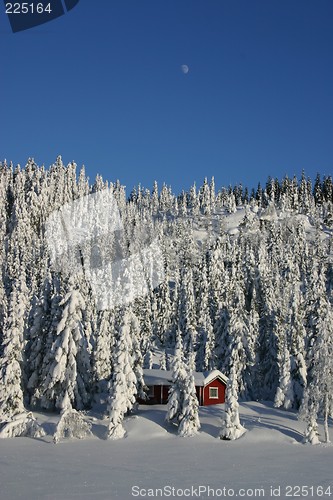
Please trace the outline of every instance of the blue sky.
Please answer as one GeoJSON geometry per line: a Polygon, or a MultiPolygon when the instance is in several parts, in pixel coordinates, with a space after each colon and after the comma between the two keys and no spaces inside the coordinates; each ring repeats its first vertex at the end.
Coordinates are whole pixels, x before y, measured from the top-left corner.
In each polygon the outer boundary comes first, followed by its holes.
{"type": "Polygon", "coordinates": [[[97,173],[110,180],[118,179],[130,189],[138,183],[150,188],[155,178],[161,186],[164,181],[177,192],[214,175],[218,186],[239,183],[251,187],[266,181],[268,175],[280,178],[286,174],[300,176],[302,168],[312,179],[317,172],[331,176],[333,167],[333,0],[97,0],[80,0],[79,4],[66,15],[40,27],[13,34],[3,9],[0,14],[1,119],[0,132],[0,158],[24,165],[28,157],[34,157],[37,163],[49,166],[60,153],[65,163],[75,160],[79,167],[83,164],[92,181],[97,173]],[[186,75],[181,72],[181,64],[187,64],[191,70],[186,75]]]}

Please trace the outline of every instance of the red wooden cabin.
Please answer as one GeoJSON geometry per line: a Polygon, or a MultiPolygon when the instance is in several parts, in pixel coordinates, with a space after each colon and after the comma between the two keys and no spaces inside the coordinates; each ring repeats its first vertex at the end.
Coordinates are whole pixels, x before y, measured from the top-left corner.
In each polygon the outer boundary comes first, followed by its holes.
{"type": "MultiPolygon", "coordinates": [[[[225,391],[228,378],[221,372],[218,370],[214,370],[209,372],[195,372],[194,375],[197,395],[200,407],[201,406],[216,404],[220,404],[225,402],[225,391]]],[[[145,401],[138,401],[143,404],[166,404],[168,399],[168,394],[172,381],[172,372],[167,370],[155,369],[144,369],[143,371],[145,383],[148,388],[148,399],[145,401]]]]}

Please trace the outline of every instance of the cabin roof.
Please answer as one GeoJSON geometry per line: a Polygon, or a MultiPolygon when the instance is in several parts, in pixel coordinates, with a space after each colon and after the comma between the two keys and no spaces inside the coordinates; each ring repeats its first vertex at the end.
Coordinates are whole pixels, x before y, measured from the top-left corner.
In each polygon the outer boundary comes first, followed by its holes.
{"type": "MultiPolygon", "coordinates": [[[[172,370],[150,369],[144,369],[143,372],[145,384],[149,386],[156,385],[170,385],[172,381],[172,370]]],[[[226,384],[228,379],[223,373],[218,370],[211,370],[213,371],[199,372],[194,372],[195,386],[205,386],[217,378],[219,378],[226,384]]]]}
{"type": "Polygon", "coordinates": [[[211,382],[217,378],[220,378],[226,385],[228,381],[228,377],[220,371],[218,370],[210,370],[212,371],[208,371],[204,372],[204,385],[208,385],[211,382]]]}

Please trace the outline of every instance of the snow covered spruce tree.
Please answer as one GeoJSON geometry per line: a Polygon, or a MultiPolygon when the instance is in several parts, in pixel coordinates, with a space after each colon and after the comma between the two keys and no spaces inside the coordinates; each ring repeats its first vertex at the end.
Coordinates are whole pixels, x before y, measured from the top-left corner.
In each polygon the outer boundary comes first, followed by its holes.
{"type": "Polygon", "coordinates": [[[40,437],[45,436],[45,431],[38,423],[32,413],[27,411],[24,404],[24,399],[22,378],[23,348],[24,341],[22,331],[24,324],[25,309],[24,304],[23,295],[27,293],[25,281],[25,275],[23,272],[20,279],[14,283],[10,299],[10,305],[8,317],[6,321],[2,340],[0,364],[0,438],[7,438],[19,436],[40,437]]]}
{"type": "Polygon", "coordinates": [[[200,428],[199,411],[199,404],[197,396],[194,376],[195,366],[194,359],[196,355],[192,352],[189,356],[189,360],[187,364],[187,374],[185,380],[183,380],[183,398],[181,412],[179,418],[180,421],[178,431],[179,436],[184,437],[195,436],[200,428]]]}
{"type": "Polygon", "coordinates": [[[86,338],[83,331],[82,318],[82,312],[85,306],[82,296],[75,283],[74,279],[70,277],[67,284],[67,292],[59,304],[61,311],[60,320],[56,327],[55,337],[49,358],[47,374],[41,384],[40,395],[40,405],[45,408],[57,408],[61,410],[68,406],[68,400],[73,407],[79,410],[85,408],[91,399],[89,394],[91,374],[90,363],[86,338]]]}
{"type": "Polygon", "coordinates": [[[196,344],[196,338],[197,334],[196,327],[196,312],[194,292],[193,281],[193,273],[190,265],[184,263],[181,274],[181,286],[179,296],[179,309],[178,315],[179,327],[182,334],[185,351],[189,351],[195,348],[196,344]]]}
{"type": "Polygon", "coordinates": [[[167,345],[170,338],[171,312],[171,305],[169,279],[166,273],[164,280],[158,288],[157,290],[156,319],[154,331],[157,337],[163,346],[167,345]]]}
{"type": "Polygon", "coordinates": [[[61,312],[60,303],[62,299],[61,280],[59,275],[50,273],[46,279],[38,301],[36,304],[32,317],[32,323],[29,334],[26,355],[27,372],[28,376],[27,387],[28,393],[30,397],[29,401],[30,407],[39,407],[47,409],[53,409],[54,405],[52,400],[41,397],[45,389],[45,382],[49,375],[50,365],[54,359],[53,346],[56,339],[56,330],[61,318],[61,312]]]}
{"type": "Polygon", "coordinates": [[[115,319],[113,311],[104,310],[100,312],[99,311],[97,323],[97,332],[95,336],[94,346],[92,354],[92,366],[95,392],[98,393],[106,391],[107,380],[109,380],[111,372],[111,365],[112,359],[111,354],[114,343],[114,327],[115,319]]]}
{"type": "Polygon", "coordinates": [[[5,323],[1,347],[0,370],[0,411],[3,418],[10,418],[25,411],[24,405],[22,373],[23,355],[24,333],[26,309],[25,298],[27,294],[27,289],[25,281],[25,275],[22,271],[21,277],[17,279],[13,285],[10,297],[8,316],[5,323]]]}
{"type": "Polygon", "coordinates": [[[138,370],[138,364],[135,368],[135,361],[133,353],[133,347],[131,325],[133,320],[131,308],[127,308],[124,314],[119,331],[116,335],[116,340],[112,357],[113,370],[112,377],[109,383],[109,394],[107,411],[109,416],[109,422],[107,434],[107,438],[116,439],[124,437],[126,433],[123,423],[125,415],[132,410],[135,404],[138,391],[137,384],[138,379],[135,370],[138,370]]]}
{"type": "Polygon", "coordinates": [[[238,316],[239,310],[239,306],[242,302],[242,292],[236,286],[236,291],[234,307],[231,308],[230,329],[231,346],[229,378],[227,383],[225,408],[225,414],[220,435],[220,439],[231,440],[235,440],[242,436],[247,430],[240,424],[239,413],[238,396],[240,388],[243,384],[245,370],[247,365],[246,356],[246,331],[246,324],[238,316]]]}
{"type": "Polygon", "coordinates": [[[196,366],[198,371],[212,370],[215,366],[214,353],[214,333],[209,314],[207,310],[201,318],[200,316],[198,333],[200,341],[197,352],[196,362],[196,366]]]}
{"type": "Polygon", "coordinates": [[[257,356],[257,363],[256,378],[254,384],[257,388],[257,398],[271,400],[275,397],[279,379],[279,370],[277,356],[279,340],[282,332],[280,323],[279,308],[279,296],[277,287],[274,284],[280,280],[274,263],[274,269],[269,265],[269,256],[265,247],[270,243],[261,242],[259,261],[260,283],[260,305],[259,316],[260,314],[257,356]]]}
{"type": "Polygon", "coordinates": [[[306,335],[304,315],[304,304],[302,303],[301,292],[299,286],[294,290],[293,299],[291,306],[289,326],[290,330],[290,343],[291,365],[291,379],[293,386],[293,408],[300,408],[307,382],[307,371],[305,357],[305,343],[306,335]]]}
{"type": "Polygon", "coordinates": [[[277,344],[277,362],[279,373],[279,383],[275,397],[275,406],[287,409],[295,408],[298,409],[303,398],[304,389],[306,385],[305,342],[306,332],[304,325],[305,321],[303,313],[302,295],[300,286],[302,282],[300,267],[300,254],[304,253],[300,249],[300,244],[296,237],[296,227],[294,222],[290,221],[288,226],[289,230],[288,237],[283,254],[280,259],[279,268],[280,277],[279,298],[277,310],[278,315],[277,344]]]}
{"type": "Polygon", "coordinates": [[[209,304],[207,271],[206,260],[204,257],[198,273],[199,277],[197,309],[198,325],[198,348],[196,354],[196,367],[197,371],[209,370],[213,369],[215,365],[214,361],[215,355],[215,340],[213,328],[211,320],[209,304]]]}
{"type": "Polygon", "coordinates": [[[44,432],[37,423],[31,412],[25,410],[24,385],[24,351],[26,339],[30,293],[27,275],[29,268],[31,241],[31,228],[26,206],[24,192],[25,173],[18,168],[15,171],[15,181],[12,187],[12,201],[10,221],[8,225],[9,233],[6,243],[6,265],[3,269],[4,285],[8,298],[7,302],[8,308],[3,316],[4,322],[1,329],[2,331],[0,351],[0,412],[1,428],[0,437],[13,437],[22,435],[41,436],[44,432]]]}
{"type": "Polygon", "coordinates": [[[306,421],[306,427],[304,439],[305,443],[316,444],[319,442],[319,437],[317,421],[319,415],[323,415],[324,419],[324,425],[325,441],[330,442],[329,436],[328,417],[333,415],[333,314],[332,307],[326,295],[325,282],[325,272],[322,265],[322,267],[317,274],[316,292],[318,297],[316,315],[313,324],[314,333],[311,354],[310,369],[308,374],[309,380],[305,390],[304,399],[300,411],[300,417],[306,421]]]}
{"type": "Polygon", "coordinates": [[[146,392],[147,388],[144,383],[143,370],[143,362],[144,362],[140,346],[140,324],[138,318],[130,308],[130,334],[132,341],[133,363],[133,369],[136,379],[136,397],[142,400],[146,400],[147,396],[146,392]]]}
{"type": "Polygon", "coordinates": [[[220,323],[224,328],[224,333],[220,338],[220,342],[224,341],[223,345],[219,345],[219,351],[223,353],[224,358],[223,371],[229,373],[237,357],[236,373],[238,384],[238,391],[243,397],[247,398],[251,392],[251,368],[254,362],[254,355],[253,346],[249,337],[248,318],[245,306],[244,293],[240,284],[236,277],[232,276],[230,281],[229,290],[229,295],[225,314],[226,320],[220,323]]]}
{"type": "Polygon", "coordinates": [[[51,346],[48,342],[49,335],[52,330],[51,296],[52,284],[52,274],[48,272],[40,291],[39,296],[35,297],[34,304],[31,311],[31,325],[28,337],[25,355],[26,359],[27,387],[30,398],[29,402],[31,406],[35,406],[37,402],[39,389],[41,382],[41,374],[43,362],[51,350],[51,346]]]}
{"type": "Polygon", "coordinates": [[[177,330],[175,351],[172,363],[172,382],[169,391],[166,420],[179,425],[183,404],[184,391],[183,393],[184,383],[187,373],[183,358],[183,344],[180,330],[177,330]]]}
{"type": "Polygon", "coordinates": [[[238,392],[237,369],[236,364],[237,362],[235,359],[236,363],[232,364],[227,385],[226,393],[225,414],[222,425],[222,428],[220,432],[220,439],[227,440],[235,440],[241,437],[247,430],[241,425],[239,415],[238,392]]]}
{"type": "Polygon", "coordinates": [[[288,266],[294,276],[295,282],[290,283],[284,278],[285,295],[281,297],[282,325],[284,335],[278,345],[278,350],[277,357],[279,369],[279,385],[275,394],[274,406],[286,409],[294,408],[298,409],[302,401],[305,387],[307,382],[307,372],[305,360],[305,344],[306,332],[304,326],[304,321],[301,300],[301,294],[299,284],[300,279],[297,270],[293,269],[294,266],[289,261],[288,266]]]}
{"type": "Polygon", "coordinates": [[[62,408],[59,420],[56,426],[55,432],[53,436],[53,441],[56,445],[60,441],[65,438],[73,438],[82,439],[92,435],[91,430],[91,426],[90,422],[85,421],[82,413],[73,409],[67,392],[62,402],[62,408]]]}
{"type": "Polygon", "coordinates": [[[25,201],[24,190],[25,175],[19,167],[15,171],[15,181],[12,187],[12,194],[13,198],[9,223],[9,234],[5,244],[7,250],[4,282],[8,306],[2,327],[2,334],[0,352],[0,414],[8,418],[24,411],[23,380],[24,376],[23,365],[24,348],[26,339],[29,297],[29,289],[27,283],[27,270],[29,259],[29,253],[27,248],[31,242],[31,230],[25,201]]]}
{"type": "Polygon", "coordinates": [[[279,380],[279,385],[275,396],[274,405],[277,408],[282,407],[289,410],[292,406],[294,397],[293,396],[293,388],[291,379],[290,374],[291,371],[290,354],[285,340],[283,350],[280,356],[280,362],[281,370],[279,380]]]}
{"type": "Polygon", "coordinates": [[[207,267],[208,293],[208,304],[211,320],[213,325],[217,320],[221,306],[222,297],[224,289],[222,278],[225,270],[224,265],[223,254],[221,246],[221,239],[219,236],[210,249],[209,248],[206,255],[207,267]]]}
{"type": "Polygon", "coordinates": [[[166,420],[170,422],[174,422],[178,427],[178,434],[183,437],[188,436],[192,436],[196,434],[200,428],[199,413],[199,404],[197,399],[194,375],[195,365],[195,356],[194,352],[189,353],[187,362],[185,362],[183,355],[183,345],[180,331],[178,329],[177,336],[177,341],[172,366],[172,384],[169,390],[167,413],[166,420]]]}

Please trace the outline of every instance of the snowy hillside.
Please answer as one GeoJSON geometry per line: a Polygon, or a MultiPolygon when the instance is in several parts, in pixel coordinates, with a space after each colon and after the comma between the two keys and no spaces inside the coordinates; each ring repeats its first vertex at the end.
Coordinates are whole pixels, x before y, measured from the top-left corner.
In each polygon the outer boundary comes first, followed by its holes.
{"type": "MultiPolygon", "coordinates": [[[[29,160],[25,170],[5,163],[0,166],[0,384],[0,421],[1,499],[131,498],[130,485],[151,487],[199,485],[264,488],[266,497],[270,497],[269,487],[316,486],[309,496],[318,497],[331,480],[332,448],[328,445],[333,413],[333,185],[331,176],[317,177],[314,186],[304,175],[299,179],[268,180],[266,185],[250,192],[240,185],[216,190],[214,180],[176,195],[166,186],[134,189],[128,197],[120,182],[108,183],[98,176],[92,185],[82,169],[77,177],[75,163],[64,166],[60,156],[48,171],[29,160]],[[219,370],[226,380],[224,412],[218,405],[199,408],[195,383],[195,372],[219,370]],[[172,373],[167,407],[143,407],[136,413],[137,400],[143,401],[150,389],[146,387],[142,370],[159,367],[172,373]],[[95,406],[103,400],[104,421],[95,406]],[[83,441],[70,441],[73,436],[82,437],[83,441]]],[[[280,497],[297,496],[297,489],[281,491],[280,497]]]]}

